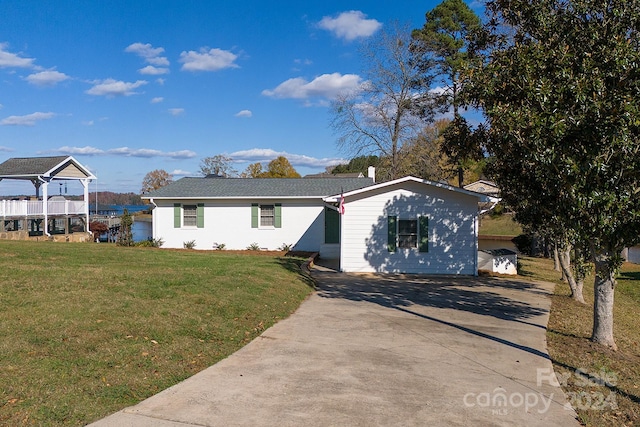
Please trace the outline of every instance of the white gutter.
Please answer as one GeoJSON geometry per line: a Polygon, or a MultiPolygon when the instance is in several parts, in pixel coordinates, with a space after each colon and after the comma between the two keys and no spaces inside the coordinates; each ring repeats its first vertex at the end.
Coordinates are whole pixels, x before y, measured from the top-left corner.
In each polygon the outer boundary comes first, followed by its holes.
{"type": "MultiPolygon", "coordinates": [[[[271,200],[269,199],[278,200],[300,200],[298,199],[313,200],[323,199],[328,196],[254,196],[211,196],[207,197],[193,195],[195,196],[179,196],[171,197],[163,196],[154,198],[158,200],[271,200]]],[[[151,198],[142,196],[140,199],[151,200],[151,198]]]]}
{"type": "Polygon", "coordinates": [[[481,211],[479,211],[479,215],[481,215],[494,209],[496,206],[501,200],[500,198],[497,198],[489,196],[489,201],[493,203],[490,207],[481,211]]]}
{"type": "MultiPolygon", "coordinates": [[[[156,220],[152,210],[152,239],[156,239],[156,220]]],[[[156,208],[159,207],[155,203],[153,198],[149,198],[150,203],[156,208]]]]}

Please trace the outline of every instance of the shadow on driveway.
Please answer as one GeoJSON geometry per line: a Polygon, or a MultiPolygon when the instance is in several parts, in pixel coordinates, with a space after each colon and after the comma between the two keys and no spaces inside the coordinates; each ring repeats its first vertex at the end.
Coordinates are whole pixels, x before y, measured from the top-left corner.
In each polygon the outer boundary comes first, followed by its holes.
{"type": "Polygon", "coordinates": [[[365,301],[413,315],[516,348],[549,360],[548,354],[537,349],[516,343],[440,318],[433,317],[420,311],[420,307],[454,310],[532,326],[546,331],[546,322],[540,322],[539,316],[548,316],[548,308],[543,308],[535,300],[542,296],[548,296],[550,292],[541,285],[522,281],[484,277],[431,277],[407,275],[350,274],[323,271],[313,273],[318,282],[318,295],[325,298],[337,298],[355,301],[365,301]],[[528,292],[535,297],[532,302],[528,292]],[[537,322],[527,321],[536,318],[537,322]]]}
{"type": "Polygon", "coordinates": [[[493,278],[435,277],[344,274],[317,269],[311,272],[318,288],[292,316],[279,322],[236,353],[183,382],[94,424],[101,427],[246,426],[383,426],[392,425],[415,426],[507,426],[520,425],[546,427],[551,425],[578,426],[574,411],[565,409],[566,398],[555,382],[551,363],[546,352],[546,327],[553,284],[537,284],[493,278]]]}

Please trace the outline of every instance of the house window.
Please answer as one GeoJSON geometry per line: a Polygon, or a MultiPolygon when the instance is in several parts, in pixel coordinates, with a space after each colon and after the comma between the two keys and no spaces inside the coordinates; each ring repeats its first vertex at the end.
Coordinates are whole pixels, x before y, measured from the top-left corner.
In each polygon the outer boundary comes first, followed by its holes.
{"type": "Polygon", "coordinates": [[[257,203],[253,203],[251,206],[251,228],[282,228],[282,205],[278,203],[267,205],[261,205],[257,203]]]}
{"type": "Polygon", "coordinates": [[[274,205],[260,205],[260,227],[274,227],[275,223],[275,212],[274,205]]]}
{"type": "Polygon", "coordinates": [[[417,220],[413,220],[400,219],[398,222],[398,248],[413,248],[417,247],[418,237],[418,224],[417,220]]]}
{"type": "Polygon", "coordinates": [[[191,227],[204,228],[204,203],[199,203],[196,205],[183,205],[179,203],[174,203],[174,228],[191,227]]]}
{"type": "Polygon", "coordinates": [[[183,226],[187,227],[190,226],[194,227],[197,226],[197,205],[183,205],[183,226]]]}
{"type": "Polygon", "coordinates": [[[429,252],[429,218],[425,216],[420,216],[416,219],[398,219],[397,216],[388,216],[388,252],[395,252],[397,248],[408,249],[412,249],[417,248],[419,252],[429,252]]]}

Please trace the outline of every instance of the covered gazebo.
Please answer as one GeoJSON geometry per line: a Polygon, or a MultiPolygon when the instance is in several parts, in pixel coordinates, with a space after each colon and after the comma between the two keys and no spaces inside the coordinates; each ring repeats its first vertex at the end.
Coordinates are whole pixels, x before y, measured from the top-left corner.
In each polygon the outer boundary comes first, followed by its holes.
{"type": "Polygon", "coordinates": [[[24,180],[31,181],[35,188],[35,196],[28,200],[1,200],[0,205],[0,232],[19,231],[19,221],[24,221],[23,232],[28,229],[27,223],[31,223],[31,234],[41,234],[51,237],[50,220],[65,219],[64,233],[69,234],[69,218],[80,218],[85,225],[83,230],[89,233],[89,183],[96,178],[91,172],[71,156],[54,156],[49,157],[11,158],[0,164],[0,180],[24,180]],[[49,197],[49,185],[55,182],[61,183],[66,181],[79,181],[82,185],[84,192],[84,196],[82,201],[67,200],[62,197],[49,197]],[[39,230],[42,223],[44,228],[39,230]]]}

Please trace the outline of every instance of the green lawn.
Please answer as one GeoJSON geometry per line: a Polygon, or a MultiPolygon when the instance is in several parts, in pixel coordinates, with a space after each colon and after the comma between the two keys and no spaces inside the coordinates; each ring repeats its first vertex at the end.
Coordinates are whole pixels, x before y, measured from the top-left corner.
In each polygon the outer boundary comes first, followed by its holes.
{"type": "Polygon", "coordinates": [[[297,258],[206,251],[162,250],[151,248],[128,248],[99,244],[0,241],[0,365],[0,425],[82,425],[140,401],[190,376],[234,352],[278,320],[288,316],[311,291],[310,282],[298,269],[303,259],[297,258]]]}
{"type": "Polygon", "coordinates": [[[482,235],[505,236],[517,236],[523,233],[522,228],[518,223],[513,220],[513,215],[508,214],[494,216],[488,215],[483,215],[480,219],[479,234],[482,235]]]}
{"type": "Polygon", "coordinates": [[[618,277],[615,293],[614,320],[614,337],[619,348],[616,352],[590,342],[593,318],[593,275],[585,281],[584,295],[587,305],[576,303],[571,299],[568,285],[559,281],[560,273],[553,270],[553,261],[541,258],[519,257],[520,273],[525,277],[557,283],[553,297],[547,336],[548,347],[556,372],[568,378],[564,388],[578,414],[581,422],[589,426],[640,426],[640,327],[638,321],[640,317],[640,265],[625,263],[618,277]],[[591,381],[576,374],[579,369],[591,375],[591,381]],[[597,384],[599,378],[610,382],[609,386],[597,384]]]}

